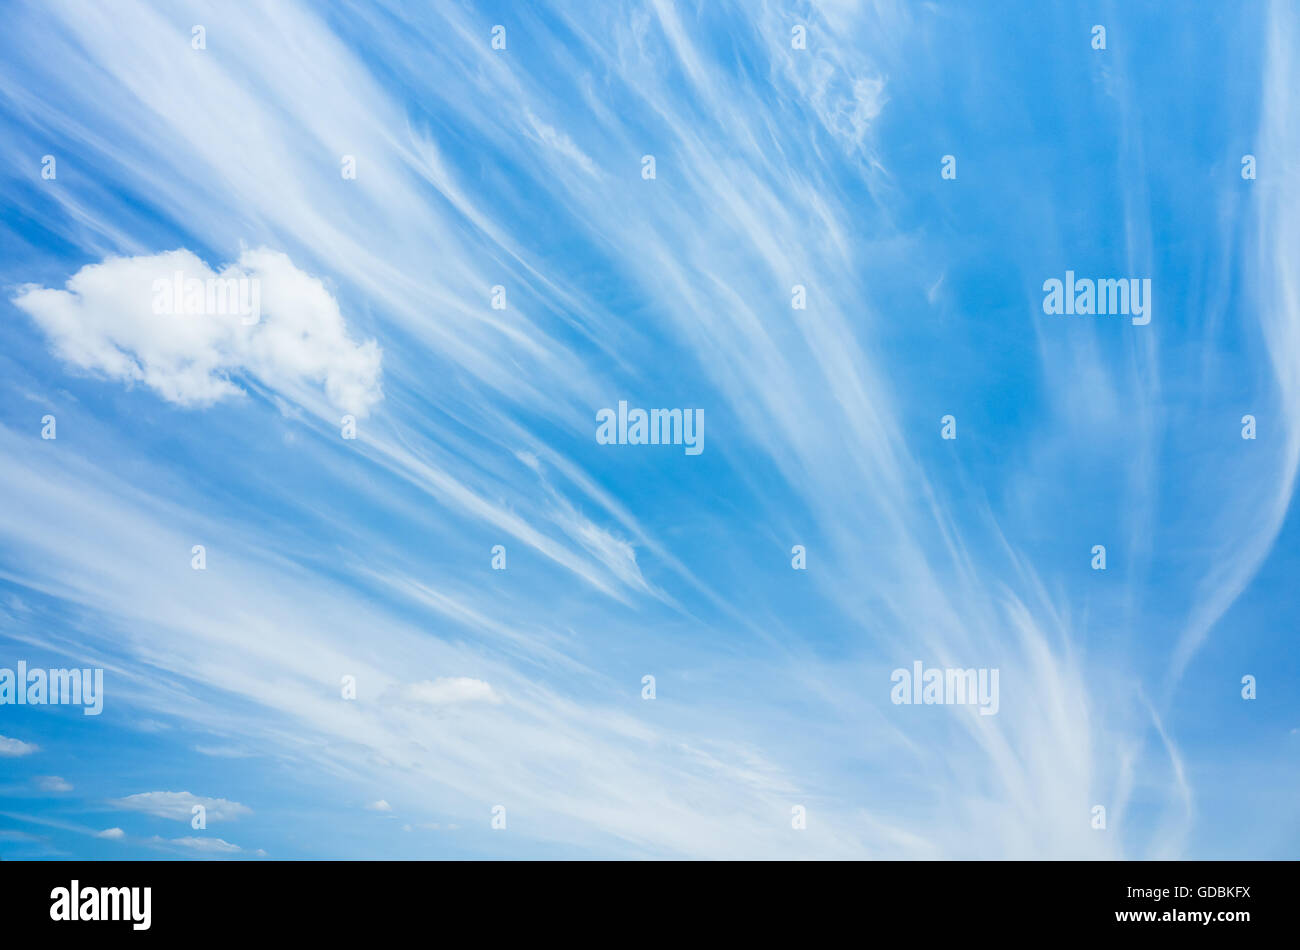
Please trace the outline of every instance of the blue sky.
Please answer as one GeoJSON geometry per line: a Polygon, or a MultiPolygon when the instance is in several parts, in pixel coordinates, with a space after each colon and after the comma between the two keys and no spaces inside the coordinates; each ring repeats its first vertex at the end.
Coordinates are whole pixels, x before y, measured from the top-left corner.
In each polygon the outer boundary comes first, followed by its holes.
{"type": "Polygon", "coordinates": [[[65,706],[0,706],[0,857],[1294,858],[1300,855],[1300,660],[1295,649],[1300,528],[1290,506],[1300,451],[1300,238],[1297,232],[1297,12],[1284,2],[1173,9],[1166,4],[585,4],[53,3],[15,3],[0,42],[0,173],[5,199],[0,241],[0,667],[103,667],[103,715],[65,706]],[[260,322],[152,312],[150,283],[179,271],[259,280],[260,322]],[[891,703],[891,671],[913,665],[1000,670],[1000,711],[891,703]],[[703,409],[706,447],[597,444],[596,412],[618,405],[703,409]],[[1149,277],[1152,320],[1043,313],[1044,280],[1149,277]]]}

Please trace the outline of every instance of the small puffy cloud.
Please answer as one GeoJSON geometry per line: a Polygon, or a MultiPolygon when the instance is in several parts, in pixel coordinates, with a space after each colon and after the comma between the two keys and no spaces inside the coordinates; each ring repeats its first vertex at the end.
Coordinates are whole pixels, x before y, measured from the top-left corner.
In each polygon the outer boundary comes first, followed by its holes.
{"type": "Polygon", "coordinates": [[[211,853],[234,853],[242,851],[241,847],[216,837],[200,837],[189,836],[180,838],[170,839],[170,843],[196,851],[211,853]]]}
{"type": "Polygon", "coordinates": [[[125,838],[125,832],[120,827],[112,827],[99,832],[95,834],[96,838],[111,840],[120,840],[125,838]]]}
{"type": "Polygon", "coordinates": [[[234,820],[243,815],[252,814],[251,809],[240,803],[218,798],[207,798],[196,796],[187,791],[177,792],[158,791],[141,793],[110,801],[111,805],[120,809],[144,812],[162,818],[190,822],[194,805],[203,805],[208,821],[234,820]]]}
{"type": "Polygon", "coordinates": [[[38,788],[44,792],[58,793],[67,792],[72,790],[73,786],[60,776],[38,776],[35,780],[38,788]]]}
{"type": "Polygon", "coordinates": [[[392,692],[399,701],[436,707],[442,707],[470,703],[500,703],[501,698],[486,681],[467,677],[444,677],[429,681],[421,681],[402,685],[392,692]]]}
{"type": "Polygon", "coordinates": [[[392,807],[386,800],[380,799],[365,806],[366,809],[373,811],[387,813],[392,811],[392,807]]]}
{"type": "Polygon", "coordinates": [[[0,735],[0,757],[18,757],[28,755],[37,751],[39,747],[34,744],[0,735]]]}
{"type": "Polygon", "coordinates": [[[150,256],[116,257],[83,267],[67,281],[65,290],[24,285],[12,301],[44,330],[57,357],[81,369],[130,383],[143,383],[167,400],[182,406],[207,406],[242,392],[232,377],[244,373],[272,390],[289,392],[306,384],[322,385],[331,404],[362,417],[382,398],[380,387],[381,350],[375,341],[352,341],[336,300],[321,281],[296,268],[285,254],[262,248],[244,251],[237,262],[216,272],[189,250],[181,249],[150,256]]]}

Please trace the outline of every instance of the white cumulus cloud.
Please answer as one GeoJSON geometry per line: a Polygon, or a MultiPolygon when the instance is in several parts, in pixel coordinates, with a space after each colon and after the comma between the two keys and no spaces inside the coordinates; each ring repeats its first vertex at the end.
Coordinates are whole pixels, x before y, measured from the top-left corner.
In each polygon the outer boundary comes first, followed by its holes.
{"type": "Polygon", "coordinates": [[[38,745],[0,735],[0,757],[18,757],[34,753],[38,749],[38,745]]]}
{"type": "Polygon", "coordinates": [[[165,399],[182,406],[201,408],[242,392],[234,378],[242,374],[274,390],[289,393],[305,385],[320,385],[335,407],[362,417],[380,400],[381,349],[373,339],[358,344],[349,335],[337,301],[320,280],[300,271],[284,253],[261,248],[243,251],[237,262],[215,272],[191,251],[180,249],[150,256],[116,257],[83,267],[59,290],[31,284],[21,287],[13,302],[30,316],[46,334],[57,357],[74,366],[112,379],[147,385],[165,399]],[[245,287],[225,297],[222,287],[245,287]]]}

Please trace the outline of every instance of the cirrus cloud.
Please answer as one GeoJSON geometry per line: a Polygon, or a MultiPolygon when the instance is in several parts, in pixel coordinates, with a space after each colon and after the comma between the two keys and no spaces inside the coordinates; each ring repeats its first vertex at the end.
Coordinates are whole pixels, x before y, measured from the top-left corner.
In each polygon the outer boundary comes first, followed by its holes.
{"type": "Polygon", "coordinates": [[[211,821],[234,820],[243,815],[251,814],[252,810],[243,804],[220,798],[208,798],[197,796],[187,791],[176,792],[156,791],[136,794],[111,801],[111,805],[120,809],[144,812],[158,817],[176,820],[190,821],[193,806],[200,805],[205,809],[207,819],[211,821]]]}
{"type": "Polygon", "coordinates": [[[211,853],[234,853],[242,851],[241,847],[220,838],[210,837],[199,837],[189,836],[180,838],[171,839],[169,843],[197,851],[211,853]]]}
{"type": "Polygon", "coordinates": [[[395,696],[400,702],[439,707],[480,702],[496,704],[501,702],[501,698],[488,682],[470,677],[441,677],[436,679],[404,684],[395,691],[395,696]]]}

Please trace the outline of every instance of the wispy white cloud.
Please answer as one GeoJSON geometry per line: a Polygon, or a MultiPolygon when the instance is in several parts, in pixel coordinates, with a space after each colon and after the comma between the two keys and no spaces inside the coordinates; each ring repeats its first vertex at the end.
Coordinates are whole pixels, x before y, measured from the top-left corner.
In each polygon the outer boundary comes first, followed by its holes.
{"type": "Polygon", "coordinates": [[[252,756],[256,753],[234,746],[219,746],[197,745],[194,750],[202,755],[219,758],[247,758],[252,756]]]}
{"type": "MultiPolygon", "coordinates": [[[[188,836],[174,839],[167,839],[168,843],[187,849],[199,852],[218,854],[234,854],[242,851],[241,847],[216,837],[202,837],[188,836]]],[[[155,839],[161,841],[164,839],[155,839]]]]}
{"type": "Polygon", "coordinates": [[[501,699],[488,682],[468,677],[441,677],[435,680],[403,684],[392,691],[393,697],[400,701],[435,707],[451,706],[469,703],[500,703],[501,699]]]}
{"type": "Polygon", "coordinates": [[[249,807],[240,803],[220,798],[209,798],[195,795],[187,791],[178,792],[156,791],[135,794],[110,801],[109,805],[123,810],[138,811],[162,818],[188,822],[192,819],[195,806],[201,806],[205,811],[207,821],[230,821],[253,813],[249,807]]]}

